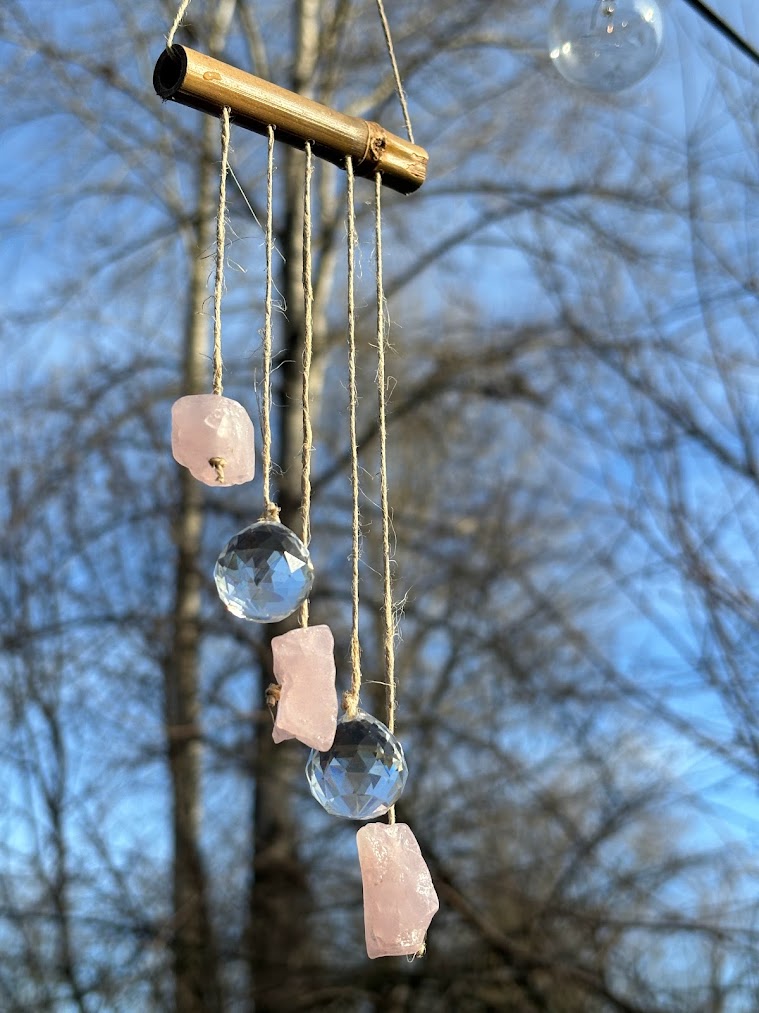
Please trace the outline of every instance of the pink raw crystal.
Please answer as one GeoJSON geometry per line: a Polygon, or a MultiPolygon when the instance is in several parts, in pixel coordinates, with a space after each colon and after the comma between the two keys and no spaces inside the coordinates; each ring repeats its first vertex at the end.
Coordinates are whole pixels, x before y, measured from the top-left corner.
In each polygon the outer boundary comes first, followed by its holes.
{"type": "Polygon", "coordinates": [[[250,481],[254,475],[254,433],[252,423],[244,407],[234,400],[216,394],[186,395],[172,405],[172,452],[176,461],[187,468],[196,479],[209,485],[234,485],[250,481]],[[209,462],[213,460],[222,462],[220,468],[209,462]]]}
{"type": "Polygon", "coordinates": [[[324,625],[295,629],[272,639],[274,676],[282,689],[277,707],[273,737],[276,743],[293,737],[319,751],[327,750],[334,741],[337,718],[337,699],[335,685],[334,639],[329,627],[324,625]]]}
{"type": "Polygon", "coordinates": [[[423,947],[428,926],[440,905],[428,869],[413,833],[408,825],[374,823],[363,826],[357,833],[357,842],[363,885],[365,933],[367,953],[370,958],[385,956],[414,955],[423,947]]]}

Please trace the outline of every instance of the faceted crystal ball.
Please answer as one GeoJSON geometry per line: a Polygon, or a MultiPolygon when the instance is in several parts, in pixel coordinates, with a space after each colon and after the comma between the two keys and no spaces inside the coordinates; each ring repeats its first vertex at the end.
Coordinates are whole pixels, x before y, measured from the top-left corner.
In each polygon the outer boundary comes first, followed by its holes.
{"type": "Polygon", "coordinates": [[[243,530],[233,537],[219,557],[214,570],[214,577],[220,597],[229,611],[240,618],[261,623],[277,622],[291,615],[309,595],[314,580],[314,571],[308,550],[303,543],[290,529],[278,522],[260,521],[243,530]]]}
{"type": "Polygon", "coordinates": [[[344,717],[338,722],[334,741],[330,749],[320,752],[312,750],[306,766],[306,774],[311,793],[329,814],[349,819],[366,820],[382,815],[395,803],[402,793],[408,776],[408,770],[401,744],[383,723],[360,709],[354,718],[344,717]]]}
{"type": "Polygon", "coordinates": [[[253,425],[244,407],[234,400],[215,394],[183,396],[172,405],[172,453],[176,461],[187,468],[196,479],[211,486],[240,484],[252,480],[255,471],[253,425]]]}
{"type": "Polygon", "coordinates": [[[558,0],[551,15],[549,31],[549,53],[554,65],[561,75],[573,83],[596,91],[613,92],[625,89],[640,81],[653,67],[661,53],[663,32],[662,16],[656,0],[558,0]]]}

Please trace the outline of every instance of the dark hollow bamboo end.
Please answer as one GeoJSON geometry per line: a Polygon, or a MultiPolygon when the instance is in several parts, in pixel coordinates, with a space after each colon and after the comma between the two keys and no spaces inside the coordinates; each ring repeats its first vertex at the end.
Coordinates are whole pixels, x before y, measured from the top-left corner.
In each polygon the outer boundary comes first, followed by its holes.
{"type": "Polygon", "coordinates": [[[180,89],[184,80],[187,69],[187,56],[183,47],[175,46],[170,49],[165,49],[159,57],[154,68],[153,85],[156,92],[163,99],[172,99],[180,89]]]}
{"type": "Polygon", "coordinates": [[[175,45],[161,53],[156,63],[153,76],[154,88],[160,97],[217,116],[227,107],[235,125],[263,134],[272,126],[279,141],[302,149],[307,141],[316,155],[344,168],[347,156],[351,158],[357,175],[371,178],[380,172],[383,185],[407,195],[419,188],[425,180],[428,155],[424,149],[386,130],[378,124],[344,114],[186,47],[175,45]]]}

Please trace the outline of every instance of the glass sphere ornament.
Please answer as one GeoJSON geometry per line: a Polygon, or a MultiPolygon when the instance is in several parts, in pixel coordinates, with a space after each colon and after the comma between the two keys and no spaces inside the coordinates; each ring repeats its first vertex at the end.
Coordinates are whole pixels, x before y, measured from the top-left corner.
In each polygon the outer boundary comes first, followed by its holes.
{"type": "Polygon", "coordinates": [[[306,775],[311,793],[329,814],[348,819],[368,820],[385,814],[402,794],[408,775],[408,770],[401,744],[383,723],[364,711],[358,710],[355,717],[343,717],[337,724],[334,741],[330,749],[320,752],[312,749],[306,767],[306,775]]]}
{"type": "Polygon", "coordinates": [[[654,67],[662,48],[663,26],[662,15],[656,0],[558,0],[551,14],[549,29],[549,53],[555,67],[564,78],[577,85],[601,92],[612,92],[626,89],[641,80],[654,67]]]}
{"type": "Polygon", "coordinates": [[[299,537],[283,524],[275,521],[259,521],[241,531],[230,540],[216,562],[214,576],[219,595],[229,611],[239,618],[261,623],[277,622],[291,615],[310,594],[315,572],[308,550],[299,537]]]}

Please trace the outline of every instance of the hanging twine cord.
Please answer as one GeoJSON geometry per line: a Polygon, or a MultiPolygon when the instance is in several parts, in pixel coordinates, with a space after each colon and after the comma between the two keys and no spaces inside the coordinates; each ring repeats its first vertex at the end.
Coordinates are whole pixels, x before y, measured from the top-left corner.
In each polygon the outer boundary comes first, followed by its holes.
{"type": "Polygon", "coordinates": [[[166,48],[171,50],[175,35],[181,23],[183,17],[191,1],[192,0],[183,0],[180,4],[174,21],[167,36],[166,43],[166,48]]]}
{"type": "Polygon", "coordinates": [[[356,430],[357,398],[355,321],[355,289],[354,285],[356,233],[355,227],[354,188],[354,175],[352,159],[349,155],[346,160],[347,194],[347,278],[349,369],[348,379],[352,506],[352,538],[351,561],[352,622],[350,642],[351,676],[350,690],[344,695],[343,705],[349,718],[355,717],[358,708],[361,679],[359,630],[359,577],[360,531],[358,449],[356,430]]]}
{"type": "Polygon", "coordinates": [[[375,173],[375,236],[377,312],[377,371],[376,378],[378,398],[378,425],[380,460],[380,502],[382,521],[384,655],[387,690],[387,722],[389,730],[394,732],[396,695],[394,645],[394,617],[392,593],[391,547],[390,543],[391,521],[388,503],[387,432],[386,416],[387,412],[387,386],[385,368],[386,335],[385,320],[385,301],[383,277],[381,209],[381,173],[375,173]]]}
{"type": "Polygon", "coordinates": [[[228,170],[230,133],[230,108],[224,107],[221,114],[221,161],[218,206],[216,228],[216,255],[214,297],[214,334],[213,357],[213,393],[221,396],[223,388],[222,375],[223,371],[221,306],[224,284],[226,213],[226,182],[228,170]]]}
{"type": "MultiPolygon", "coordinates": [[[[311,463],[313,447],[313,434],[310,410],[310,376],[313,353],[313,305],[312,250],[311,187],[313,171],[313,158],[311,145],[308,141],[305,145],[305,160],[303,206],[303,270],[302,277],[304,297],[304,341],[302,383],[302,423],[303,433],[301,487],[301,499],[302,541],[308,547],[311,535],[311,463]]],[[[299,616],[300,625],[305,628],[309,621],[309,602],[307,598],[301,605],[299,616]]]]}
{"type": "MultiPolygon", "coordinates": [[[[391,520],[388,502],[387,457],[387,386],[385,366],[386,337],[382,242],[381,197],[382,186],[380,173],[375,173],[375,243],[377,315],[376,324],[377,366],[376,380],[378,399],[378,427],[380,458],[380,502],[382,521],[383,591],[383,639],[386,691],[387,725],[392,733],[395,728],[396,691],[394,646],[395,628],[392,594],[391,551],[391,520]]],[[[388,824],[395,824],[395,805],[388,810],[388,824]]]]}
{"type": "Polygon", "coordinates": [[[414,144],[414,139],[407,102],[400,75],[389,25],[385,12],[383,0],[376,0],[378,11],[384,34],[388,54],[393,72],[396,90],[402,110],[407,135],[410,142],[414,144]]]}
{"type": "Polygon", "coordinates": [[[271,456],[272,444],[270,415],[271,411],[272,324],[272,304],[273,198],[274,150],[274,128],[270,124],[267,129],[268,143],[267,174],[267,197],[265,235],[265,305],[263,335],[263,386],[261,410],[262,445],[262,470],[264,510],[261,520],[279,521],[279,508],[271,499],[271,456]]]}

